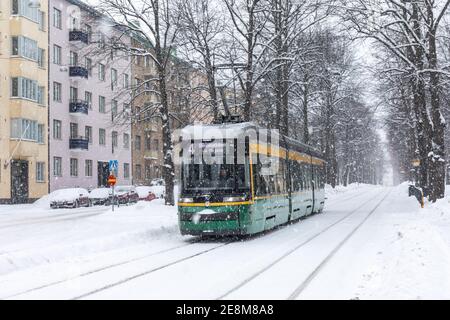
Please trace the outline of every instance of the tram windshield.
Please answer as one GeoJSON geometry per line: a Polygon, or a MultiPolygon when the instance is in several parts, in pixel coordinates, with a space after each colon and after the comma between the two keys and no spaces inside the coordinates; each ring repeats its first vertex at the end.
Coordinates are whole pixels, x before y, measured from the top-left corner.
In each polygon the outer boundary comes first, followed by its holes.
{"type": "Polygon", "coordinates": [[[183,166],[183,180],[184,190],[187,192],[192,192],[196,193],[204,191],[235,192],[244,192],[250,189],[248,169],[247,171],[244,165],[230,165],[222,164],[204,165],[189,164],[183,166]]]}
{"type": "MultiPolygon", "coordinates": [[[[223,151],[215,155],[223,159],[219,163],[207,164],[203,161],[201,164],[187,163],[185,162],[182,167],[183,193],[193,193],[214,192],[231,194],[234,193],[247,193],[250,189],[250,176],[248,163],[246,164],[236,164],[238,162],[235,160],[235,164],[229,164],[226,161],[226,153],[228,149],[224,147],[223,151]]],[[[205,150],[209,146],[205,146],[201,149],[205,150]]]]}

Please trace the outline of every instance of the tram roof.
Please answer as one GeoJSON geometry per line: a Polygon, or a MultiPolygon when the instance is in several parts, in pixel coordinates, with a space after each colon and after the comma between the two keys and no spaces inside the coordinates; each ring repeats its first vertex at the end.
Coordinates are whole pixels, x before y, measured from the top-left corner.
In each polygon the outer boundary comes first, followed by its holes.
{"type": "MultiPolygon", "coordinates": [[[[244,122],[242,123],[234,123],[212,124],[198,124],[185,127],[182,131],[183,136],[185,135],[192,137],[200,136],[203,140],[221,137],[228,139],[235,139],[247,135],[250,131],[257,132],[265,129],[252,122],[244,122]]],[[[306,153],[318,158],[322,158],[321,153],[311,146],[294,139],[284,136],[279,135],[279,142],[282,147],[299,152],[306,153]]]]}

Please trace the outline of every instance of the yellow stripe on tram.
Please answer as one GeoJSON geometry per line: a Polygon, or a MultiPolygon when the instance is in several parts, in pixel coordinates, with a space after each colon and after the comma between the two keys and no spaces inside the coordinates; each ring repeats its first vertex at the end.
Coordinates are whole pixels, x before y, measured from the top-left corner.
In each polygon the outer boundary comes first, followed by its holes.
{"type": "Polygon", "coordinates": [[[233,206],[250,205],[255,203],[251,201],[246,201],[244,202],[232,202],[212,203],[208,204],[204,203],[178,203],[178,206],[183,207],[212,207],[229,206],[233,206]]]}

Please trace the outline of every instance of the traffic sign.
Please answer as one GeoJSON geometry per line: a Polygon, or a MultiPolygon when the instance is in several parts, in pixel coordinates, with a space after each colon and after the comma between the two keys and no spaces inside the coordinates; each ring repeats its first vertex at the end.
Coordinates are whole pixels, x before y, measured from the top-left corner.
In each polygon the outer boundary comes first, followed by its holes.
{"type": "Polygon", "coordinates": [[[109,163],[109,171],[116,174],[117,175],[119,165],[118,160],[110,160],[109,163]]]}
{"type": "Polygon", "coordinates": [[[113,175],[111,175],[109,176],[107,181],[110,186],[114,186],[117,182],[117,180],[115,176],[113,175]]]}

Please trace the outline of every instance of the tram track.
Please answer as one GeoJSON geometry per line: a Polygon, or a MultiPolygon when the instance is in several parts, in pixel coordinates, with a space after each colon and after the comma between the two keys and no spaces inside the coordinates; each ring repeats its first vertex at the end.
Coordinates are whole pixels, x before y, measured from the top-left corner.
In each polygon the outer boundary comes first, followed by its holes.
{"type": "Polygon", "coordinates": [[[117,286],[122,284],[133,280],[150,274],[158,271],[172,266],[192,259],[203,255],[224,247],[233,243],[235,241],[230,241],[209,249],[201,251],[196,253],[176,260],[151,269],[134,275],[121,280],[91,291],[73,298],[70,300],[79,300],[87,297],[97,293],[117,286]]]}
{"type": "MultiPolygon", "coordinates": [[[[270,263],[262,268],[257,272],[248,277],[237,285],[220,296],[215,300],[222,300],[233,293],[244,287],[253,280],[269,270],[282,261],[306,245],[322,235],[331,229],[355,214],[366,205],[379,197],[380,194],[377,195],[364,202],[344,216],[310,237],[286,252],[270,263]]],[[[375,207],[352,231],[337,247],[336,253],[345,243],[367,220],[376,210],[387,197],[391,193],[389,192],[383,196],[381,200],[377,202],[375,207]]],[[[321,265],[323,266],[318,269],[317,268],[312,272],[307,279],[309,279],[307,283],[303,282],[290,296],[290,297],[297,293],[297,289],[303,291],[306,287],[321,269],[326,262],[322,261],[321,265]]],[[[333,249],[331,256],[327,259],[329,260],[335,253],[333,249]]]]}
{"type": "Polygon", "coordinates": [[[0,297],[0,299],[10,299],[22,295],[30,293],[47,288],[71,281],[90,275],[104,271],[110,269],[128,264],[135,262],[167,253],[176,250],[195,245],[205,241],[201,239],[195,239],[190,243],[184,244],[177,246],[172,247],[162,250],[141,256],[130,259],[125,260],[104,266],[93,269],[82,273],[76,276],[55,281],[48,283],[10,295],[4,297],[0,297]]]}
{"type": "Polygon", "coordinates": [[[309,285],[319,273],[328,263],[335,255],[350,239],[367,221],[376,211],[381,205],[388,196],[389,196],[390,192],[389,191],[382,199],[366,216],[355,228],[353,228],[351,232],[347,234],[347,236],[335,247],[333,249],[320,263],[307,277],[293,292],[289,295],[288,300],[295,300],[309,285]]]}

